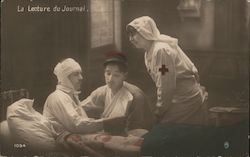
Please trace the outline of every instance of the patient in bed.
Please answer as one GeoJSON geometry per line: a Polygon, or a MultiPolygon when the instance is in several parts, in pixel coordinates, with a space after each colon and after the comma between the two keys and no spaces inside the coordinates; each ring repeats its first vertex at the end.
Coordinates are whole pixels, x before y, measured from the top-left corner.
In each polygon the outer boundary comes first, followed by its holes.
{"type": "Polygon", "coordinates": [[[108,157],[111,154],[129,153],[131,155],[139,153],[142,138],[129,136],[127,137],[117,136],[113,136],[102,131],[104,128],[108,128],[111,124],[118,128],[125,128],[125,117],[123,116],[105,117],[98,119],[89,118],[86,113],[80,105],[80,102],[78,98],[82,81],[82,71],[80,66],[74,59],[68,58],[57,64],[54,69],[54,73],[57,77],[58,83],[54,92],[49,95],[45,103],[44,107],[43,114],[49,121],[52,125],[54,130],[55,137],[57,142],[63,146],[72,150],[75,149],[80,153],[83,153],[84,155],[99,156],[108,152],[108,157]]]}

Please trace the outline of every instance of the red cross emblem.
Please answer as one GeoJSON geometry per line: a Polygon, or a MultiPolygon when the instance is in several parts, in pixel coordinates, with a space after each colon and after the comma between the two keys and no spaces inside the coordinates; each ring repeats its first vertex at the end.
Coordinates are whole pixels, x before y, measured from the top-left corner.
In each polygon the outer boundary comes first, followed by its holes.
{"type": "Polygon", "coordinates": [[[167,69],[169,68],[166,68],[164,64],[159,68],[159,70],[163,76],[165,73],[166,72],[170,71],[167,69]]]}

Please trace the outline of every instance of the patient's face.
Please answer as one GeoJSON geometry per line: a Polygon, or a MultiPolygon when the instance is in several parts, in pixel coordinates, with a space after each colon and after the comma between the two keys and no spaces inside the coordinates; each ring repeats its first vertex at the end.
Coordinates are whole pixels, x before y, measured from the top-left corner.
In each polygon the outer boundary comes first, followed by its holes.
{"type": "Polygon", "coordinates": [[[82,72],[80,71],[76,71],[72,73],[68,76],[68,77],[72,84],[75,90],[79,91],[81,89],[82,79],[83,79],[82,76],[82,72]]]}
{"type": "Polygon", "coordinates": [[[121,71],[117,65],[107,65],[105,69],[105,74],[104,72],[105,78],[106,84],[107,84],[110,89],[111,87],[111,90],[116,91],[117,91],[122,87],[123,83],[123,82],[126,78],[127,73],[121,71]]]}

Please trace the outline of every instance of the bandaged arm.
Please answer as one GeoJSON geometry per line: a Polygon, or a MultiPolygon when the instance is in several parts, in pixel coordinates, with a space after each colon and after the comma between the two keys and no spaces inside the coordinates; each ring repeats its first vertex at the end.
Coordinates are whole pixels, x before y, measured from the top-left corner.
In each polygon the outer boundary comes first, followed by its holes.
{"type": "Polygon", "coordinates": [[[105,88],[101,87],[99,87],[99,88],[92,92],[86,99],[81,102],[80,103],[80,104],[86,112],[94,117],[100,117],[104,110],[104,105],[105,95],[106,93],[105,88]]]}

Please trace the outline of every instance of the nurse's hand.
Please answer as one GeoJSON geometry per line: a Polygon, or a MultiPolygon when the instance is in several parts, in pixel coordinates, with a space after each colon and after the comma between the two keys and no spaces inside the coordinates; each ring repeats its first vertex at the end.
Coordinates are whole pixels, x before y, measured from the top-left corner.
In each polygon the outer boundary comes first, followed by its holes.
{"type": "Polygon", "coordinates": [[[155,112],[154,110],[154,114],[158,123],[159,122],[163,119],[163,117],[166,111],[162,109],[164,108],[162,107],[156,107],[155,112]]]}

